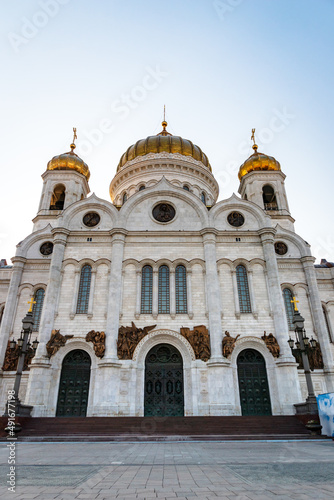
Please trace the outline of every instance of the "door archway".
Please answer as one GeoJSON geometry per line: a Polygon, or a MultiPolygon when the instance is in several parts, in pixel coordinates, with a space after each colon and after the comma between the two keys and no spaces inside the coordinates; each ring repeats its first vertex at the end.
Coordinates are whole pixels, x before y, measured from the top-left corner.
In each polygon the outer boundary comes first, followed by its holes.
{"type": "Polygon", "coordinates": [[[90,377],[91,359],[89,355],[86,351],[77,349],[69,352],[63,360],[59,388],[56,417],[78,417],[86,416],[87,411],[89,388],[90,377]]]}
{"type": "Polygon", "coordinates": [[[180,352],[173,346],[169,344],[158,344],[151,349],[146,356],[145,365],[144,404],[144,416],[155,416],[159,417],[168,416],[184,416],[184,402],[183,361],[180,352]]]}
{"type": "Polygon", "coordinates": [[[261,353],[254,349],[244,349],[239,355],[237,359],[240,399],[242,415],[272,415],[269,389],[265,361],[261,353]]]}

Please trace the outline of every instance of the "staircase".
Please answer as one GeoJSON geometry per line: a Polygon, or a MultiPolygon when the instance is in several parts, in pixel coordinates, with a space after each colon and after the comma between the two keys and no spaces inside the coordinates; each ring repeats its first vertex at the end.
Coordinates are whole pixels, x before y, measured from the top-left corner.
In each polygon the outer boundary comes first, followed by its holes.
{"type": "MultiPolygon", "coordinates": [[[[228,440],[291,439],[306,439],[311,437],[310,433],[296,416],[216,416],[214,417],[168,417],[164,418],[148,417],[95,417],[61,418],[57,417],[41,418],[18,418],[23,430],[18,435],[18,441],[135,441],[139,442],[152,441],[228,440]]],[[[6,434],[4,430],[7,424],[6,418],[0,416],[0,441],[6,441],[6,434]]]]}

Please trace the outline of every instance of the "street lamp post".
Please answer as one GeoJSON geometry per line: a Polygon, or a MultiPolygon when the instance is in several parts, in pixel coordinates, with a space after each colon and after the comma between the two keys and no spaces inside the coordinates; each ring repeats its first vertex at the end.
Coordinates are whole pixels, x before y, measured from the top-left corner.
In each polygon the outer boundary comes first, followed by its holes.
{"type": "Polygon", "coordinates": [[[316,340],[312,338],[308,339],[304,326],[305,321],[298,310],[295,296],[291,302],[294,304],[294,310],[293,323],[295,327],[296,342],[290,337],[288,341],[292,354],[297,354],[301,355],[302,362],[307,385],[308,395],[304,403],[299,403],[294,405],[296,409],[296,414],[318,414],[318,410],[316,397],[314,391],[308,356],[308,352],[312,351],[317,346],[316,340]]]}
{"type": "MultiPolygon", "coordinates": [[[[33,324],[34,324],[32,312],[32,307],[35,302],[32,300],[27,304],[30,304],[30,309],[22,321],[23,326],[20,337],[17,342],[14,339],[10,341],[10,348],[15,349],[17,345],[19,349],[19,356],[13,391],[15,396],[11,399],[8,399],[4,416],[8,416],[10,409],[10,413],[15,413],[15,417],[27,417],[31,416],[32,406],[22,404],[19,398],[19,390],[26,356],[30,347],[31,347],[30,340],[33,324]]],[[[39,342],[38,341],[34,340],[32,344],[35,353],[39,342]]]]}

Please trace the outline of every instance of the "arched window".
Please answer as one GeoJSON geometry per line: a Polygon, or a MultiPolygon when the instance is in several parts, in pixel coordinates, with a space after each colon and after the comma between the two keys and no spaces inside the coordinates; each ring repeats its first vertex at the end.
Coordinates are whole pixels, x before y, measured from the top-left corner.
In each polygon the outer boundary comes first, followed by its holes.
{"type": "Polygon", "coordinates": [[[123,195],[122,201],[123,199],[122,203],[124,204],[127,200],[127,195],[125,192],[123,195]]]}
{"type": "Polygon", "coordinates": [[[151,266],[147,265],[143,267],[142,272],[141,298],[141,314],[152,314],[152,300],[153,278],[153,271],[151,266]]]}
{"type": "Polygon", "coordinates": [[[39,329],[40,322],[42,310],[44,299],[45,293],[44,289],[41,288],[35,291],[34,300],[36,302],[33,306],[33,313],[32,311],[34,324],[33,327],[33,331],[38,331],[39,329]]]}
{"type": "Polygon", "coordinates": [[[206,206],[206,197],[205,192],[202,192],[201,195],[201,200],[206,206]]]}
{"type": "Polygon", "coordinates": [[[283,288],[283,295],[286,312],[288,324],[289,326],[289,330],[294,330],[293,318],[294,314],[294,308],[292,303],[291,302],[293,299],[293,295],[290,289],[289,288],[285,288],[284,290],[283,288]]]}
{"type": "Polygon", "coordinates": [[[187,185],[183,185],[183,189],[187,191],[190,191],[189,187],[187,185]]]}
{"type": "Polygon", "coordinates": [[[186,276],[186,268],[182,265],[177,265],[175,272],[175,277],[176,299],[176,314],[182,314],[187,313],[187,299],[186,276]]]}
{"type": "Polygon", "coordinates": [[[331,330],[328,316],[328,312],[326,310],[324,306],[323,308],[323,312],[325,320],[325,321],[327,332],[330,342],[333,342],[331,335],[331,330]]]}
{"type": "Polygon", "coordinates": [[[262,190],[263,196],[263,201],[265,210],[278,210],[278,208],[276,196],[273,188],[269,185],[265,185],[262,190]]]}
{"type": "Polygon", "coordinates": [[[170,310],[170,305],[169,282],[169,269],[167,265],[162,265],[159,269],[159,278],[158,301],[158,314],[169,314],[170,310]]]}
{"type": "Polygon", "coordinates": [[[139,191],[141,191],[145,189],[145,185],[141,185],[139,188],[139,191]]]}
{"type": "Polygon", "coordinates": [[[0,308],[0,326],[1,324],[4,312],[4,306],[3,306],[1,307],[0,308]]]}
{"type": "Polygon", "coordinates": [[[50,208],[48,209],[53,210],[63,210],[64,206],[65,196],[65,186],[61,184],[59,184],[55,186],[55,187],[51,197],[50,208]]]}
{"type": "Polygon", "coordinates": [[[78,295],[77,307],[76,314],[86,314],[88,311],[89,297],[90,293],[91,277],[91,273],[92,269],[90,265],[84,265],[81,271],[79,288],[78,295]]]}
{"type": "Polygon", "coordinates": [[[251,313],[251,306],[249,290],[247,274],[246,268],[242,265],[238,265],[236,269],[236,273],[238,292],[239,299],[240,313],[251,313]]]}

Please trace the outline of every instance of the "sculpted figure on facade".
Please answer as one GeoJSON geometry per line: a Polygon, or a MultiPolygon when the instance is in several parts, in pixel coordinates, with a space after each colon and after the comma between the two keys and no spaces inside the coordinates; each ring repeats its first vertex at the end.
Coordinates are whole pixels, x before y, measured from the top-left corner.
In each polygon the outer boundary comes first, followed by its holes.
{"type": "Polygon", "coordinates": [[[211,357],[210,336],[207,327],[203,325],[198,325],[200,326],[195,326],[193,330],[191,330],[188,328],[181,328],[180,331],[181,335],[187,339],[191,345],[194,351],[196,359],[200,359],[204,361],[208,361],[211,357]]]}
{"type": "MultiPolygon", "coordinates": [[[[21,353],[20,349],[17,344],[14,349],[10,349],[10,341],[8,341],[5,357],[2,369],[4,371],[16,371],[19,357],[21,353]]],[[[29,370],[29,366],[33,357],[35,353],[32,347],[28,347],[27,352],[25,359],[23,370],[29,370]]]]}
{"type": "Polygon", "coordinates": [[[68,339],[73,337],[73,335],[68,335],[62,336],[64,335],[60,334],[60,330],[52,330],[51,336],[50,339],[46,345],[46,349],[48,354],[49,359],[50,358],[55,354],[57,353],[59,349],[65,345],[68,339]]]}
{"type": "Polygon", "coordinates": [[[280,354],[280,349],[279,345],[275,336],[271,333],[267,336],[266,331],[264,331],[264,335],[261,337],[264,341],[268,349],[274,357],[278,358],[280,354]]]}
{"type": "Polygon", "coordinates": [[[240,336],[241,335],[237,335],[234,339],[234,337],[231,337],[230,333],[227,331],[225,331],[225,335],[222,342],[222,350],[223,356],[227,358],[227,357],[231,355],[234,349],[236,341],[240,336]]]}
{"type": "MultiPolygon", "coordinates": [[[[324,365],[323,364],[323,359],[321,349],[319,343],[317,342],[315,348],[310,348],[307,353],[311,370],[318,369],[323,369],[324,365]]],[[[301,353],[299,352],[295,349],[293,349],[292,353],[295,358],[297,363],[298,363],[298,369],[303,369],[303,365],[301,353]]]]}
{"type": "Polygon", "coordinates": [[[97,357],[101,358],[104,356],[105,350],[105,333],[103,332],[97,332],[93,330],[89,332],[88,332],[86,336],[86,342],[92,342],[93,344],[94,350],[97,357]]]}
{"type": "Polygon", "coordinates": [[[157,326],[155,325],[147,326],[143,328],[137,328],[135,324],[132,321],[131,326],[120,326],[119,331],[117,345],[117,353],[119,359],[132,359],[135,349],[140,341],[152,330],[157,326]]]}

